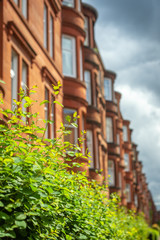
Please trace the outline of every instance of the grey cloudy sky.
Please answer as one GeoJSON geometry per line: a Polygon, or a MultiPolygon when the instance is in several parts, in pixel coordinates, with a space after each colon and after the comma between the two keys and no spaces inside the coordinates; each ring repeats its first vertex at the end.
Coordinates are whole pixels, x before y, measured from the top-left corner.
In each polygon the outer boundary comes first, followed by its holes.
{"type": "Polygon", "coordinates": [[[115,88],[122,93],[121,107],[123,116],[126,119],[131,120],[131,126],[134,130],[132,136],[132,140],[138,144],[139,158],[143,163],[143,169],[146,174],[148,183],[158,209],[160,209],[160,0],[84,0],[82,1],[92,5],[98,10],[99,16],[96,25],[96,41],[103,59],[104,64],[107,69],[115,71],[117,74],[115,88]]]}

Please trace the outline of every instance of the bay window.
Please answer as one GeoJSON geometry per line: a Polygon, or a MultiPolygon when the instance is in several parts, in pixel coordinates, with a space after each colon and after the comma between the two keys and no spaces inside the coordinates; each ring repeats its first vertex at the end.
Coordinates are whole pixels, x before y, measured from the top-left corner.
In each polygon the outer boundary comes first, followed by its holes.
{"type": "Polygon", "coordinates": [[[64,108],[63,112],[64,122],[64,127],[71,132],[69,135],[64,136],[64,141],[67,142],[65,141],[72,143],[70,144],[75,144],[77,143],[78,133],[78,129],[69,123],[66,119],[67,116],[70,116],[71,120],[72,123],[73,121],[73,115],[76,111],[74,109],[64,108]]]}
{"type": "Polygon", "coordinates": [[[76,51],[75,38],[67,35],[63,35],[62,38],[62,47],[63,63],[63,73],[65,76],[76,77],[76,51]]]}
{"type": "Polygon", "coordinates": [[[108,173],[110,177],[109,178],[109,186],[115,186],[115,165],[113,160],[108,160],[108,173]]]}
{"type": "Polygon", "coordinates": [[[108,101],[112,101],[113,97],[112,94],[113,96],[112,91],[112,80],[110,79],[104,78],[104,91],[105,99],[108,101]]]}
{"type": "Polygon", "coordinates": [[[86,37],[84,43],[85,46],[89,46],[89,21],[88,17],[85,17],[84,28],[86,35],[86,37]]]}
{"type": "Polygon", "coordinates": [[[85,71],[84,74],[86,86],[86,98],[88,102],[89,105],[91,105],[92,101],[91,86],[91,72],[89,71],[85,71]]]}
{"type": "Polygon", "coordinates": [[[127,126],[124,125],[123,128],[123,138],[124,142],[127,142],[128,140],[128,130],[127,126]]]}
{"type": "Polygon", "coordinates": [[[113,121],[111,117],[106,117],[106,130],[107,142],[109,143],[113,142],[113,121]]]}
{"type": "Polygon", "coordinates": [[[127,153],[125,153],[124,156],[125,167],[125,171],[130,171],[129,157],[129,154],[127,153]]]}
{"type": "Polygon", "coordinates": [[[62,4],[66,6],[74,8],[74,0],[63,0],[62,4]]]}
{"type": "Polygon", "coordinates": [[[93,134],[91,130],[87,130],[86,136],[87,144],[88,152],[89,152],[91,157],[89,158],[90,162],[89,166],[90,168],[94,168],[94,162],[93,158],[94,160],[93,155],[93,134]]]}

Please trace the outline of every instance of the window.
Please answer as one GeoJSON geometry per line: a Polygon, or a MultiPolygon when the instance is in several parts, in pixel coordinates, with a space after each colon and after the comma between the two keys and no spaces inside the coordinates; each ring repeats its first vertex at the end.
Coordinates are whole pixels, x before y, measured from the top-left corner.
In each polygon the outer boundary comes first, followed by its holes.
{"type": "Polygon", "coordinates": [[[112,95],[112,83],[111,79],[104,78],[104,89],[105,99],[108,101],[112,101],[113,96],[112,95]]]}
{"type": "Polygon", "coordinates": [[[82,46],[81,44],[80,51],[80,80],[84,81],[83,80],[83,55],[82,46]]]}
{"type": "Polygon", "coordinates": [[[63,73],[65,76],[76,77],[76,62],[75,39],[74,37],[66,36],[68,35],[63,35],[62,38],[62,47],[63,63],[63,73]]]}
{"type": "Polygon", "coordinates": [[[99,169],[100,169],[100,165],[99,156],[99,146],[98,135],[97,133],[96,140],[96,168],[99,169]]]}
{"type": "Polygon", "coordinates": [[[67,120],[66,121],[66,116],[70,116],[71,118],[71,123],[73,120],[73,115],[76,111],[74,109],[64,108],[63,112],[64,120],[64,127],[66,127],[68,131],[69,129],[71,132],[72,133],[66,136],[64,136],[64,141],[70,142],[72,144],[76,144],[77,142],[78,133],[78,129],[75,127],[69,124],[67,120]]]}
{"type": "Polygon", "coordinates": [[[27,20],[28,10],[28,0],[14,0],[15,4],[21,9],[23,15],[27,20]]]}
{"type": "Polygon", "coordinates": [[[125,167],[125,171],[130,171],[129,157],[129,154],[127,153],[125,153],[124,156],[125,167]]]}
{"type": "Polygon", "coordinates": [[[89,46],[89,22],[88,17],[85,17],[84,28],[86,35],[86,37],[84,43],[85,46],[89,46]]]}
{"type": "Polygon", "coordinates": [[[138,207],[138,197],[136,193],[134,196],[134,202],[136,207],[138,207]]]}
{"type": "Polygon", "coordinates": [[[74,0],[63,0],[63,3],[62,4],[69,7],[73,7],[74,9],[74,0]]]}
{"type": "MultiPolygon", "coordinates": [[[[22,62],[22,80],[21,84],[23,91],[24,89],[24,93],[26,96],[27,92],[27,77],[28,67],[24,60],[22,62]]],[[[25,101],[23,98],[22,103],[22,111],[25,112],[26,112],[26,108],[24,107],[25,101]]],[[[26,117],[23,117],[22,119],[25,123],[26,121],[26,117]]]]}
{"type": "Polygon", "coordinates": [[[88,103],[90,106],[92,102],[91,93],[91,72],[89,71],[85,71],[84,75],[85,79],[86,87],[86,98],[88,102],[88,103]]]}
{"type": "Polygon", "coordinates": [[[130,202],[131,202],[131,189],[130,184],[126,184],[126,192],[125,190],[126,194],[126,197],[127,203],[130,202]]]}
{"type": "Polygon", "coordinates": [[[14,102],[13,99],[17,100],[18,98],[17,94],[18,92],[18,69],[19,65],[18,54],[12,49],[11,65],[10,76],[11,74],[11,106],[13,107],[11,107],[13,111],[14,106],[14,102]]]}
{"type": "Polygon", "coordinates": [[[123,128],[123,138],[124,142],[127,142],[128,140],[128,130],[127,126],[124,125],[123,128]]]}
{"type": "Polygon", "coordinates": [[[52,59],[54,56],[53,57],[54,37],[54,19],[52,15],[49,10],[49,9],[45,3],[44,5],[44,11],[43,22],[44,34],[43,39],[44,37],[43,42],[44,40],[44,46],[48,51],[52,59]],[[49,15],[49,20],[48,18],[49,15]]]}
{"type": "Polygon", "coordinates": [[[122,177],[121,172],[118,173],[119,181],[119,187],[121,190],[122,186],[122,177]]]}
{"type": "MultiPolygon", "coordinates": [[[[48,121],[49,119],[49,104],[47,101],[45,104],[45,109],[44,107],[45,111],[45,120],[48,121]]],[[[49,124],[47,123],[45,123],[46,130],[45,135],[46,138],[49,138],[49,124]]],[[[45,90],[45,100],[49,101],[49,91],[46,87],[45,90]]]]}
{"type": "Polygon", "coordinates": [[[44,18],[43,22],[44,26],[44,46],[47,50],[48,48],[48,10],[46,4],[44,4],[44,18]]]}
{"type": "Polygon", "coordinates": [[[51,14],[50,16],[50,27],[49,31],[50,41],[50,55],[53,59],[53,18],[51,14]]]}
{"type": "Polygon", "coordinates": [[[81,11],[81,0],[78,0],[78,11],[81,11]]]}
{"type": "Polygon", "coordinates": [[[120,136],[121,135],[117,134],[117,145],[120,145],[120,136]]]}
{"type": "Polygon", "coordinates": [[[90,168],[94,168],[93,152],[93,134],[91,130],[87,130],[86,136],[87,140],[87,144],[88,152],[90,153],[91,157],[89,158],[90,162],[90,168]]]}
{"type": "MultiPolygon", "coordinates": [[[[83,113],[82,115],[82,131],[86,130],[85,129],[85,118],[83,113]]],[[[82,152],[84,156],[85,154],[85,140],[83,140],[82,148],[82,152]]]]}
{"type": "Polygon", "coordinates": [[[110,177],[109,178],[109,186],[115,186],[115,168],[114,161],[112,160],[108,160],[108,173],[110,177]]]}
{"type": "Polygon", "coordinates": [[[107,142],[109,143],[113,142],[113,123],[112,118],[108,117],[106,119],[106,130],[107,142]]]}
{"type": "Polygon", "coordinates": [[[52,121],[53,121],[51,124],[46,124],[47,128],[46,129],[45,136],[46,138],[50,138],[53,139],[54,137],[54,116],[55,116],[54,111],[54,106],[53,101],[54,103],[54,97],[51,92],[50,92],[48,88],[45,87],[45,100],[49,101],[49,103],[47,102],[46,101],[44,109],[45,111],[45,120],[52,121]]]}

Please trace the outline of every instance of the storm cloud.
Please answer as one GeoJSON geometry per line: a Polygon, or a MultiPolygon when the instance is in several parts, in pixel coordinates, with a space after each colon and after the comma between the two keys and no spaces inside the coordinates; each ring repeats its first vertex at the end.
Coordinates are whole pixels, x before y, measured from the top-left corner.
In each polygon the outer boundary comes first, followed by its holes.
{"type": "Polygon", "coordinates": [[[152,193],[157,206],[160,210],[160,123],[160,29],[159,25],[160,19],[160,0],[85,0],[83,1],[95,7],[99,11],[99,16],[95,27],[96,31],[95,37],[106,68],[115,71],[117,74],[115,89],[122,93],[121,109],[122,109],[123,118],[131,120],[131,127],[134,130],[132,136],[133,141],[138,144],[138,150],[140,151],[139,158],[143,163],[143,169],[146,174],[150,189],[152,193]]]}

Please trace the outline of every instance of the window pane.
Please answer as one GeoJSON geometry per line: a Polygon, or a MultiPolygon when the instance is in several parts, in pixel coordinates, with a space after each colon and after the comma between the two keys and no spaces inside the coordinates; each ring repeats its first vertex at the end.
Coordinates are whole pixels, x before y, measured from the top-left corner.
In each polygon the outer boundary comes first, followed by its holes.
{"type": "Polygon", "coordinates": [[[107,142],[113,142],[113,123],[112,118],[108,117],[106,119],[106,130],[107,142]]]}
{"type": "Polygon", "coordinates": [[[84,40],[84,45],[87,46],[89,45],[89,29],[88,25],[89,25],[88,17],[85,17],[84,28],[86,35],[85,42],[84,40]]]}
{"type": "Polygon", "coordinates": [[[43,21],[44,25],[44,46],[47,50],[48,44],[47,29],[47,7],[45,3],[44,5],[44,17],[43,21]]]}
{"type": "Polygon", "coordinates": [[[76,62],[75,45],[75,38],[74,38],[67,36],[63,36],[62,39],[62,46],[63,62],[63,74],[67,76],[76,77],[76,62]]]}
{"type": "Polygon", "coordinates": [[[50,55],[53,59],[53,18],[51,14],[50,17],[50,55]]]}
{"type": "MultiPolygon", "coordinates": [[[[22,64],[22,80],[21,85],[24,91],[25,96],[27,93],[27,72],[28,68],[26,63],[23,61],[22,64]]],[[[25,112],[26,110],[25,106],[24,108],[25,101],[23,98],[22,103],[22,111],[25,112]]],[[[26,121],[26,117],[23,117],[22,120],[25,121],[26,121]]]]}
{"type": "Polygon", "coordinates": [[[27,19],[27,0],[22,0],[22,12],[23,16],[27,19]]]}
{"type": "Polygon", "coordinates": [[[11,66],[10,74],[11,76],[11,107],[13,111],[13,103],[14,105],[13,99],[17,100],[18,84],[18,55],[13,49],[12,51],[11,66]]]}
{"type": "Polygon", "coordinates": [[[120,171],[119,174],[119,188],[122,188],[122,176],[120,171]]]}
{"type": "Polygon", "coordinates": [[[73,120],[73,115],[76,111],[73,109],[64,108],[63,112],[64,120],[64,125],[67,129],[67,130],[71,131],[71,134],[70,134],[66,136],[64,136],[64,141],[67,141],[71,143],[72,144],[76,144],[77,142],[78,132],[78,128],[74,127],[75,126],[70,125],[66,119],[66,116],[70,116],[71,118],[71,123],[73,120]]]}
{"type": "Polygon", "coordinates": [[[78,0],[78,11],[81,11],[81,0],[78,0]]]}
{"type": "Polygon", "coordinates": [[[91,130],[87,130],[86,136],[87,140],[87,144],[88,152],[90,152],[91,157],[89,158],[90,162],[90,168],[94,168],[94,162],[93,158],[94,160],[93,155],[93,135],[91,130]]]}
{"type": "Polygon", "coordinates": [[[62,4],[69,7],[74,7],[74,0],[64,0],[62,4]]]}
{"type": "Polygon", "coordinates": [[[129,157],[129,154],[127,153],[125,153],[124,156],[125,167],[125,171],[130,171],[129,157]]]}
{"type": "Polygon", "coordinates": [[[18,4],[18,0],[14,0],[14,1],[16,4],[17,6],[18,4]]]}
{"type": "Polygon", "coordinates": [[[126,184],[126,198],[127,202],[131,202],[131,193],[130,184],[126,184]]]}
{"type": "MultiPolygon", "coordinates": [[[[85,121],[84,114],[82,114],[82,131],[86,130],[85,129],[85,121]]],[[[84,139],[82,147],[82,152],[84,156],[85,154],[85,141],[84,139]]]]}
{"type": "Polygon", "coordinates": [[[96,142],[96,168],[99,169],[100,169],[99,155],[99,146],[98,139],[98,135],[97,133],[96,142]]]}
{"type": "Polygon", "coordinates": [[[88,102],[88,103],[90,106],[92,101],[91,96],[91,75],[90,71],[85,71],[84,75],[85,79],[86,87],[87,88],[86,91],[86,98],[88,102]]]}
{"type": "Polygon", "coordinates": [[[128,130],[127,126],[123,126],[123,139],[125,142],[128,141],[128,130]]]}
{"type": "MultiPolygon", "coordinates": [[[[54,100],[55,100],[53,95],[51,95],[51,121],[55,122],[53,121],[55,121],[54,118],[54,102],[53,104],[54,100]]],[[[51,126],[51,138],[53,139],[55,134],[54,131],[54,123],[52,123],[51,126]]]]}
{"type": "Polygon", "coordinates": [[[109,180],[109,186],[115,186],[115,172],[114,161],[110,160],[108,162],[108,175],[110,175],[109,180]]]}
{"type": "Polygon", "coordinates": [[[84,81],[83,80],[83,59],[82,46],[80,48],[80,80],[84,81]]]}
{"type": "MultiPolygon", "coordinates": [[[[49,103],[45,103],[45,109],[44,107],[45,111],[45,120],[48,120],[49,116],[49,103]]],[[[45,100],[49,101],[49,91],[46,87],[45,90],[45,100]]],[[[46,132],[45,133],[45,137],[48,138],[49,138],[49,133],[48,124],[45,123],[45,128],[47,124],[46,132]]]]}
{"type": "Polygon", "coordinates": [[[109,79],[105,78],[104,81],[104,87],[105,99],[109,101],[112,101],[112,83],[111,79],[109,79]]]}

